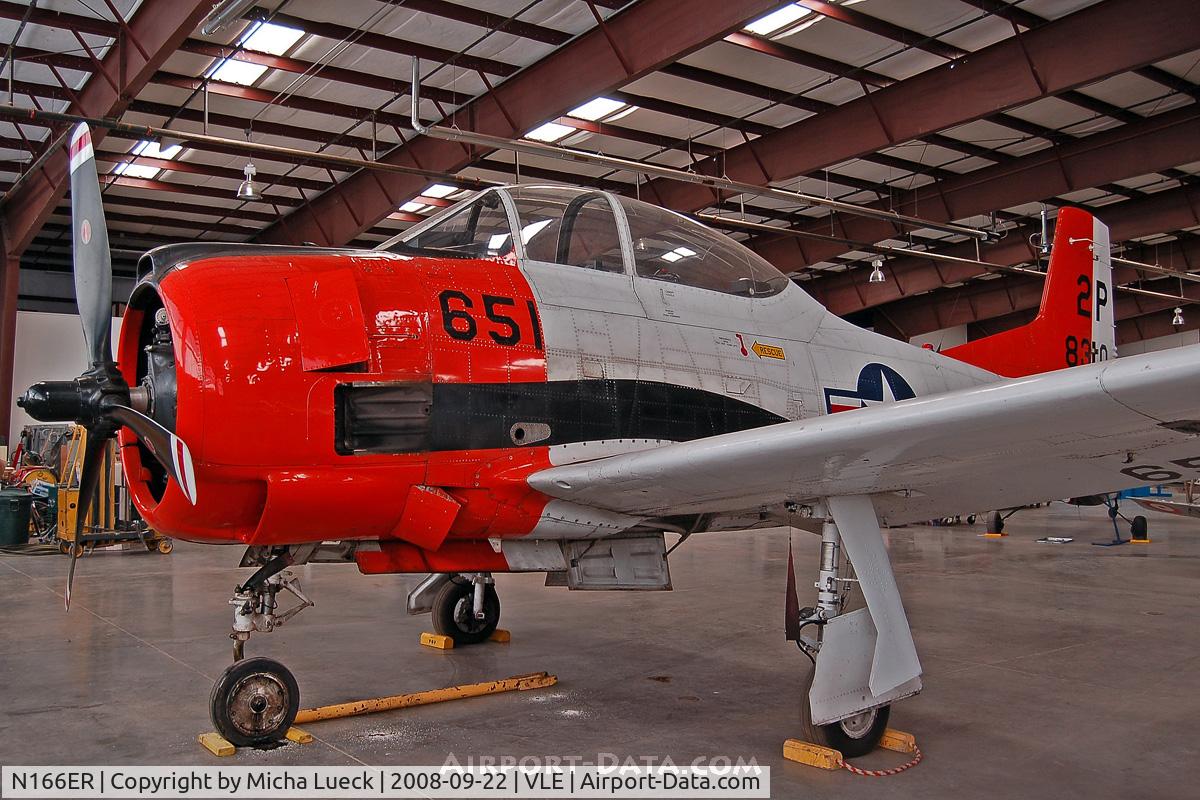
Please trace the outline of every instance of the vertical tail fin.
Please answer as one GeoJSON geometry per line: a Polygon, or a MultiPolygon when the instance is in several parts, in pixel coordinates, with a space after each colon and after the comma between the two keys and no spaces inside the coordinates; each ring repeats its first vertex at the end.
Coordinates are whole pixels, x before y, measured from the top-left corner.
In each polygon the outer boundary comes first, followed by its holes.
{"type": "Polygon", "coordinates": [[[1064,208],[1059,212],[1039,313],[1033,321],[1023,326],[943,351],[945,355],[1008,377],[1018,377],[1116,358],[1114,303],[1108,227],[1088,213],[1077,208],[1064,208]]]}

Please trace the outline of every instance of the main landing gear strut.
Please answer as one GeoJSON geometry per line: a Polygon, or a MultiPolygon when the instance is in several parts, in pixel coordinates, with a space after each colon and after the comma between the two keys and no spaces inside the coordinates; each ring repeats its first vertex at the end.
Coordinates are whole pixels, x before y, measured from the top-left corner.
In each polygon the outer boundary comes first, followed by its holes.
{"type": "MultiPolygon", "coordinates": [[[[872,502],[866,497],[828,498],[819,509],[807,509],[808,515],[823,518],[816,606],[789,612],[788,635],[814,664],[801,686],[801,725],[806,740],[840,751],[846,757],[861,757],[876,747],[887,727],[892,703],[921,691],[921,671],[872,502]],[[850,589],[856,584],[860,585],[867,607],[846,613],[850,589]],[[811,625],[815,636],[805,634],[811,625]]],[[[789,558],[789,608],[795,609],[793,567],[789,558]]]]}

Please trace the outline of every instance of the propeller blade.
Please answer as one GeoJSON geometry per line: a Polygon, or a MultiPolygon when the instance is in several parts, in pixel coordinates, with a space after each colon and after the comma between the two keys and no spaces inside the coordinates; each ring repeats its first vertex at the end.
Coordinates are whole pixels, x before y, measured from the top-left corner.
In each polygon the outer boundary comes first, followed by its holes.
{"type": "Polygon", "coordinates": [[[71,551],[71,562],[68,572],[65,599],[65,608],[69,612],[76,561],[79,555],[86,519],[98,487],[104,462],[103,453],[108,437],[92,435],[89,431],[85,449],[80,481],[76,512],[75,537],[71,551]]]}
{"type": "Polygon", "coordinates": [[[69,613],[72,593],[72,589],[76,563],[80,557],[77,548],[82,547],[77,543],[73,543],[68,553],[70,558],[65,595],[65,611],[69,613]]]}
{"type": "Polygon", "coordinates": [[[108,414],[111,418],[134,431],[146,447],[167,470],[175,480],[191,504],[195,505],[197,501],[194,469],[189,448],[183,440],[149,417],[131,408],[118,405],[110,408],[108,414]]]}
{"type": "Polygon", "coordinates": [[[71,134],[69,146],[74,272],[77,304],[83,326],[87,352],[93,366],[111,363],[112,274],[110,249],[90,131],[86,123],[80,123],[71,134]]]}

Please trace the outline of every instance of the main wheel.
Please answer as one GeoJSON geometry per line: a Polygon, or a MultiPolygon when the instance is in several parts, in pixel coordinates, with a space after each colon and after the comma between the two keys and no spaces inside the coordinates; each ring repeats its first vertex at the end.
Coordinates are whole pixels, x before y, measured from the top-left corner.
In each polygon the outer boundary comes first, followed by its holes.
{"type": "Polygon", "coordinates": [[[256,747],[274,743],[283,739],[294,721],[299,708],[299,691],[294,675],[280,663],[268,658],[257,657],[238,661],[224,671],[214,685],[210,699],[210,717],[219,734],[234,745],[240,747],[256,747]]]}
{"type": "Polygon", "coordinates": [[[1003,532],[1005,521],[1003,516],[999,511],[995,511],[990,516],[987,531],[989,533],[999,534],[1003,532]]]}
{"type": "Polygon", "coordinates": [[[432,621],[436,632],[451,637],[456,645],[476,644],[487,640],[496,629],[500,615],[500,603],[494,586],[489,584],[485,587],[483,608],[485,616],[482,620],[476,619],[474,613],[474,587],[472,583],[454,577],[441,588],[435,598],[432,613],[432,621]]]}
{"type": "Polygon", "coordinates": [[[815,673],[815,667],[803,683],[801,697],[801,731],[807,741],[839,751],[844,757],[853,758],[866,755],[876,748],[887,726],[890,714],[890,705],[879,707],[830,724],[818,725],[812,722],[809,694],[815,673]]]}

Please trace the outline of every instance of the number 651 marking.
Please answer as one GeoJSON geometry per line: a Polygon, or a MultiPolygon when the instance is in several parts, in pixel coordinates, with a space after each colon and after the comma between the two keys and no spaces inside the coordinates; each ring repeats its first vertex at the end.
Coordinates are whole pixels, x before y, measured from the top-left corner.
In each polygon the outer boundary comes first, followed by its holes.
{"type": "MultiPolygon", "coordinates": [[[[475,301],[467,294],[459,290],[446,289],[438,295],[444,329],[451,338],[462,341],[472,341],[479,335],[480,330],[475,301]]],[[[492,329],[486,331],[491,341],[504,346],[515,346],[522,341],[522,324],[507,312],[517,306],[516,301],[511,297],[483,294],[480,297],[484,319],[492,324],[492,329]]],[[[530,332],[534,347],[540,351],[543,347],[542,336],[536,306],[533,300],[526,300],[526,308],[530,332]]]]}

